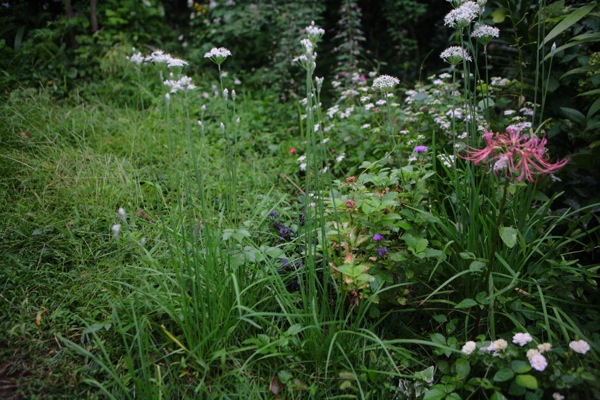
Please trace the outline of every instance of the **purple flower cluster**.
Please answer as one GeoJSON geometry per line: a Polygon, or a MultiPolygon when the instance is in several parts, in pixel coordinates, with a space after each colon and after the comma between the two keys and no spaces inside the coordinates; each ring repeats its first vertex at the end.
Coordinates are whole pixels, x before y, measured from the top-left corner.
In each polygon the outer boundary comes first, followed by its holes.
{"type": "Polygon", "coordinates": [[[279,236],[280,242],[284,242],[288,241],[292,239],[294,235],[292,229],[284,225],[279,219],[280,217],[276,210],[272,210],[269,214],[272,220],[271,221],[270,226],[276,230],[279,236]]]}

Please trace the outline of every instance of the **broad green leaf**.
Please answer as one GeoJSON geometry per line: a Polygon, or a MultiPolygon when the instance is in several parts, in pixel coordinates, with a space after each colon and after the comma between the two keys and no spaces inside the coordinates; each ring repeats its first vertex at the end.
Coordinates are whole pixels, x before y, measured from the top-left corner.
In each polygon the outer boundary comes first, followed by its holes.
{"type": "Polygon", "coordinates": [[[417,238],[407,233],[402,236],[402,238],[413,252],[416,253],[422,252],[427,247],[428,243],[429,243],[427,239],[423,238],[417,238]]]}
{"type": "Polygon", "coordinates": [[[481,261],[472,261],[469,266],[469,270],[475,272],[481,272],[485,267],[486,265],[487,264],[481,261]]]}
{"type": "Polygon", "coordinates": [[[518,385],[528,389],[537,389],[538,387],[538,383],[536,378],[532,375],[526,374],[528,375],[518,375],[516,376],[515,381],[518,385]]]}
{"type": "Polygon", "coordinates": [[[457,375],[458,375],[460,379],[466,379],[468,376],[471,370],[469,361],[465,358],[459,358],[456,362],[455,366],[457,375]]]}
{"type": "Polygon", "coordinates": [[[268,247],[265,251],[266,255],[272,258],[278,258],[284,255],[285,253],[282,249],[275,247],[268,247]]]}
{"type": "Polygon", "coordinates": [[[507,398],[500,392],[494,392],[490,399],[491,400],[507,400],[507,398]]]}
{"type": "Polygon", "coordinates": [[[464,299],[461,302],[454,306],[455,309],[464,309],[473,307],[477,305],[477,303],[475,300],[468,298],[464,299]]]}
{"type": "Polygon", "coordinates": [[[576,10],[572,13],[568,15],[557,25],[551,30],[540,45],[540,47],[548,43],[563,32],[583,18],[595,8],[597,4],[594,2],[576,10]]]}
{"type": "Polygon", "coordinates": [[[493,378],[494,381],[499,382],[504,382],[509,380],[513,378],[514,377],[514,373],[511,369],[507,368],[502,368],[496,372],[493,378]]]}
{"type": "Polygon", "coordinates": [[[515,360],[511,361],[511,370],[518,374],[522,374],[530,371],[531,367],[529,363],[525,361],[521,360],[515,360]]]}
{"type": "Polygon", "coordinates": [[[415,377],[424,381],[430,384],[434,381],[434,377],[435,367],[431,366],[421,371],[419,371],[415,373],[415,377]]]}
{"type": "Polygon", "coordinates": [[[584,125],[586,119],[583,113],[575,109],[566,107],[560,107],[561,112],[570,120],[578,124],[583,125],[584,125]]]}
{"type": "Polygon", "coordinates": [[[599,96],[592,104],[589,109],[587,114],[587,118],[590,119],[594,114],[600,110],[600,98],[599,96]]]}
{"type": "Polygon", "coordinates": [[[492,18],[494,23],[498,24],[504,22],[506,16],[505,15],[505,9],[501,8],[498,8],[492,12],[492,18]]]}
{"type": "Polygon", "coordinates": [[[518,232],[515,228],[509,227],[500,227],[499,231],[501,239],[507,247],[512,248],[514,247],[517,241],[517,232],[518,232]]]}
{"type": "Polygon", "coordinates": [[[600,70],[600,65],[587,65],[585,66],[571,69],[562,75],[559,79],[561,80],[566,77],[575,74],[580,74],[588,72],[593,72],[599,70],[600,70]]]}
{"type": "Polygon", "coordinates": [[[425,400],[440,400],[445,398],[446,394],[445,387],[441,385],[435,385],[435,386],[428,390],[425,394],[423,398],[425,400]]]}
{"type": "Polygon", "coordinates": [[[516,383],[516,381],[512,381],[509,390],[509,395],[516,397],[519,396],[523,396],[526,392],[526,388],[516,383]]]}

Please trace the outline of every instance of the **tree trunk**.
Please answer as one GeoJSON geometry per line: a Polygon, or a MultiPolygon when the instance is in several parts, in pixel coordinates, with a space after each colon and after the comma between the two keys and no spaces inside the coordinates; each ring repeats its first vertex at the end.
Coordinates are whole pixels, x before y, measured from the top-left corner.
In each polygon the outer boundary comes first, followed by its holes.
{"type": "Polygon", "coordinates": [[[97,12],[97,0],[90,0],[90,20],[91,24],[92,34],[95,34],[99,29],[98,25],[97,12]]]}
{"type": "MultiPolygon", "coordinates": [[[[72,26],[70,26],[68,32],[68,43],[71,48],[77,48],[77,44],[75,36],[75,28],[72,26]]],[[[74,17],[73,6],[72,8],[71,0],[64,0],[64,3],[67,19],[69,21],[74,17]]]]}

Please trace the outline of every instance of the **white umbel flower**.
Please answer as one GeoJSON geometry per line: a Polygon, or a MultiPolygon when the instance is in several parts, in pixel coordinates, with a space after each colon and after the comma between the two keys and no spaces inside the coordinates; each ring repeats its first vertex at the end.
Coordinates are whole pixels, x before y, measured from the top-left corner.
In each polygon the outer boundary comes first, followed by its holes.
{"type": "Polygon", "coordinates": [[[212,48],[209,52],[204,53],[204,58],[208,58],[212,61],[218,65],[220,65],[225,61],[227,57],[231,56],[233,54],[228,49],[223,47],[219,48],[214,47],[216,48],[212,48]]]}
{"type": "Polygon", "coordinates": [[[467,50],[459,46],[451,46],[444,50],[439,56],[446,62],[450,63],[451,65],[455,65],[459,64],[463,60],[472,61],[472,57],[468,54],[467,50]]]}
{"type": "Polygon", "coordinates": [[[399,84],[400,80],[396,78],[388,75],[381,75],[381,76],[375,79],[372,86],[376,89],[378,90],[385,91],[389,91],[399,84]]]}
{"type": "Polygon", "coordinates": [[[472,32],[471,36],[477,40],[484,45],[486,45],[494,38],[499,38],[499,29],[495,27],[487,25],[480,25],[472,32]]]}
{"type": "Polygon", "coordinates": [[[448,26],[458,28],[463,28],[467,26],[476,19],[479,14],[481,10],[480,6],[473,1],[466,1],[457,8],[451,11],[445,16],[444,21],[445,25],[448,26]]]}

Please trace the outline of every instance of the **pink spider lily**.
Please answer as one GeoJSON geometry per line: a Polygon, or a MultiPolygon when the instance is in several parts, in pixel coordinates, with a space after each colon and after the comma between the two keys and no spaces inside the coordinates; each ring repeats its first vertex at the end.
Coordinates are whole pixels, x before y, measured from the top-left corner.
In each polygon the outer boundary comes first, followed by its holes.
{"type": "Polygon", "coordinates": [[[481,149],[471,148],[463,158],[478,164],[482,162],[493,163],[492,171],[499,173],[504,170],[507,177],[518,173],[517,182],[524,180],[534,182],[534,175],[555,173],[570,161],[566,159],[553,163],[548,162],[545,156],[547,139],[521,135],[521,128],[509,127],[506,133],[496,133],[485,131],[483,137],[487,146],[481,149]]]}

